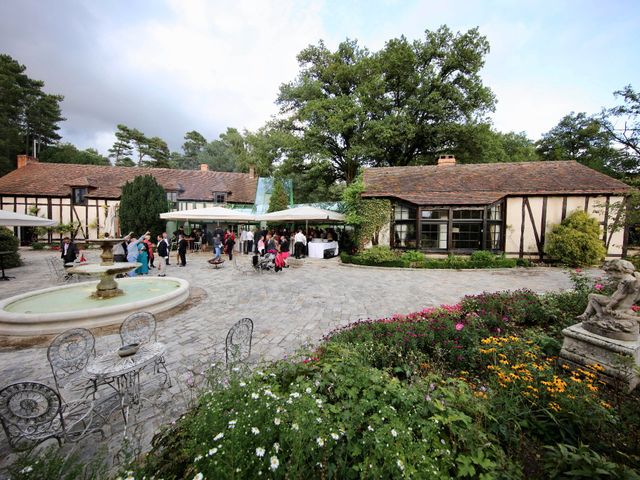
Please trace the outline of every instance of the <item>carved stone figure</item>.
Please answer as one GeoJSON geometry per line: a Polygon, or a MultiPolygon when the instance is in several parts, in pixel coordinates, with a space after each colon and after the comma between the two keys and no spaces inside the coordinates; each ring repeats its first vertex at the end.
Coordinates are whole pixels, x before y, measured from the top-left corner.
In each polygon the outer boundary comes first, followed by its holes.
{"type": "Polygon", "coordinates": [[[617,290],[610,296],[595,294],[589,294],[589,303],[584,313],[576,318],[582,322],[582,327],[588,331],[609,338],[626,341],[634,341],[638,339],[639,333],[638,315],[630,308],[640,297],[640,277],[632,263],[625,260],[616,259],[605,263],[603,268],[612,281],[618,281],[617,290]]]}

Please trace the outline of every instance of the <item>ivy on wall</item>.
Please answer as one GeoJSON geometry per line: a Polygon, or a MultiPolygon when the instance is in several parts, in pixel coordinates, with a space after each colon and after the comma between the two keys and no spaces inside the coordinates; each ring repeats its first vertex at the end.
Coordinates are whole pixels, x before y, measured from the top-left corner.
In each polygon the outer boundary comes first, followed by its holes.
{"type": "Polygon", "coordinates": [[[387,199],[362,199],[362,193],[364,190],[364,182],[361,174],[343,191],[343,199],[347,224],[354,225],[357,245],[360,251],[370,240],[373,245],[378,245],[379,236],[381,229],[390,221],[391,207],[391,202],[387,199]]]}

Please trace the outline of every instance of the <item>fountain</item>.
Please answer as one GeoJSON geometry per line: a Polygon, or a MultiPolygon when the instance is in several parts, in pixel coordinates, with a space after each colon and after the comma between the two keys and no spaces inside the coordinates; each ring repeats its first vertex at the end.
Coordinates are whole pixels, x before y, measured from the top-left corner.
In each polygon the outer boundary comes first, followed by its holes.
{"type": "Polygon", "coordinates": [[[92,297],[98,299],[104,299],[122,295],[124,294],[115,280],[115,276],[119,274],[126,273],[141,266],[141,263],[119,262],[114,262],[113,246],[124,241],[120,239],[103,238],[105,239],[88,239],[83,242],[86,244],[99,244],[102,250],[100,265],[82,265],[68,269],[69,273],[80,275],[100,275],[100,280],[92,297]]]}
{"type": "Polygon", "coordinates": [[[147,311],[155,314],[165,311],[181,304],[189,297],[189,283],[185,280],[172,277],[140,277],[116,279],[116,275],[128,272],[138,267],[140,263],[114,262],[112,247],[124,239],[107,239],[86,239],[85,244],[98,244],[102,249],[100,265],[90,264],[73,267],[68,270],[72,274],[100,277],[99,281],[91,281],[48,288],[14,296],[0,301],[0,335],[23,336],[41,335],[58,333],[70,328],[84,327],[91,328],[121,323],[126,316],[137,311],[147,311]]]}

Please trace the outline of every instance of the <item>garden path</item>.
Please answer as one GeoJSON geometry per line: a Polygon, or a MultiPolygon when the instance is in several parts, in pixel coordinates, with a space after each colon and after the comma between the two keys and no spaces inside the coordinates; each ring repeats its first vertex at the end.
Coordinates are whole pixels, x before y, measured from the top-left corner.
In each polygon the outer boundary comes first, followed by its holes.
{"type": "MultiPolygon", "coordinates": [[[[219,360],[226,331],[243,316],[253,319],[255,325],[252,361],[280,359],[294,351],[306,342],[317,343],[323,335],[335,328],[363,318],[380,318],[398,313],[404,314],[443,304],[455,304],[465,295],[498,290],[527,288],[537,292],[552,291],[571,288],[571,283],[565,271],[553,268],[478,270],[416,270],[371,268],[341,265],[338,259],[324,260],[305,260],[301,267],[288,269],[278,274],[241,274],[227,261],[223,268],[216,270],[206,262],[210,254],[188,255],[186,268],[178,268],[173,257],[167,275],[187,279],[191,284],[193,298],[189,307],[170,315],[160,315],[158,325],[158,340],[167,345],[167,365],[175,381],[172,388],[156,394],[156,404],[143,409],[137,416],[133,430],[142,449],[146,449],[155,430],[179,416],[192,400],[191,372],[215,358],[219,360]]],[[[24,347],[8,347],[6,339],[0,339],[0,371],[1,385],[24,380],[35,380],[53,384],[45,353],[47,343],[24,347]]],[[[25,265],[10,271],[17,278],[1,285],[0,298],[53,285],[47,273],[45,258],[55,254],[47,251],[20,250],[25,265]]],[[[107,432],[106,446],[111,457],[120,447],[122,420],[114,419],[107,432]]],[[[98,353],[120,345],[116,328],[97,334],[96,349],[98,353]]],[[[0,472],[11,460],[4,435],[0,433],[0,472]]],[[[98,251],[92,250],[86,253],[90,261],[99,261],[98,251]]],[[[248,267],[251,257],[240,255],[237,259],[248,267]]]]}

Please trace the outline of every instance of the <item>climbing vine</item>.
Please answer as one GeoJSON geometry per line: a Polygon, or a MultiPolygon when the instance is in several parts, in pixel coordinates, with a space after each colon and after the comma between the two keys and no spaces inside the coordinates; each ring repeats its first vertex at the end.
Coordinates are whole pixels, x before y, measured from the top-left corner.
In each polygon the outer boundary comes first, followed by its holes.
{"type": "Polygon", "coordinates": [[[359,250],[362,250],[367,243],[371,241],[373,245],[377,245],[380,231],[389,221],[391,212],[391,202],[387,199],[362,199],[362,193],[364,190],[364,182],[361,174],[343,191],[343,199],[347,223],[354,226],[356,239],[359,250]]]}

